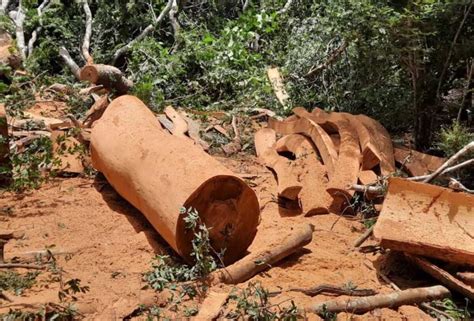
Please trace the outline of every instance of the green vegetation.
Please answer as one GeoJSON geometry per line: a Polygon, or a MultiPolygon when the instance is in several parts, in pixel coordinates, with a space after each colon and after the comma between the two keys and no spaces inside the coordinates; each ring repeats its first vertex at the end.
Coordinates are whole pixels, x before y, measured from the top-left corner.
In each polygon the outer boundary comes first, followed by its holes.
{"type": "Polygon", "coordinates": [[[37,271],[33,272],[29,272],[23,275],[16,272],[8,271],[0,271],[0,291],[4,290],[8,290],[12,291],[17,295],[21,295],[25,289],[29,289],[34,285],[36,281],[36,277],[41,273],[37,271]]]}

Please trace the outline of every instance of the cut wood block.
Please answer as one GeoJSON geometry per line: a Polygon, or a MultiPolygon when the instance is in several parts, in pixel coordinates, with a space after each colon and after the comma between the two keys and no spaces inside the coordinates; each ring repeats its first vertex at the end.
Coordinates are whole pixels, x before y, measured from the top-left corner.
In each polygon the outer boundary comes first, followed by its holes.
{"type": "Polygon", "coordinates": [[[449,189],[423,183],[418,183],[398,178],[390,178],[388,190],[380,215],[374,229],[374,236],[379,239],[382,247],[418,255],[432,257],[451,262],[474,265],[474,196],[465,193],[455,192],[449,189]]]}
{"type": "Polygon", "coordinates": [[[195,318],[195,320],[214,320],[218,317],[222,310],[222,308],[227,301],[230,293],[228,292],[223,292],[214,290],[210,290],[207,296],[202,303],[201,307],[199,310],[199,312],[195,318]]]}
{"type": "Polygon", "coordinates": [[[289,152],[295,155],[295,159],[293,162],[299,171],[298,176],[303,187],[300,194],[300,201],[302,210],[305,216],[329,213],[329,207],[332,202],[332,198],[326,190],[328,181],[325,166],[321,164],[309,138],[299,134],[293,134],[282,137],[276,144],[277,152],[289,152]]]}
{"type": "Polygon", "coordinates": [[[395,159],[398,163],[402,164],[405,170],[408,171],[411,176],[420,176],[428,174],[435,171],[442,165],[443,165],[446,159],[438,157],[423,153],[413,150],[402,147],[394,147],[394,153],[395,159]]]}
{"type": "Polygon", "coordinates": [[[474,300],[474,288],[466,284],[452,276],[451,274],[439,267],[433,264],[427,260],[421,257],[417,257],[412,255],[405,254],[409,260],[413,262],[421,269],[436,279],[449,288],[458,292],[472,300],[474,300]]]}
{"type": "Polygon", "coordinates": [[[282,106],[286,107],[288,103],[289,97],[289,96],[284,86],[283,80],[279,71],[278,68],[269,68],[267,71],[267,75],[270,82],[274,91],[275,95],[282,106]]]}
{"type": "MultiPolygon", "coordinates": [[[[9,144],[8,127],[6,111],[4,104],[0,104],[0,167],[7,170],[11,169],[11,164],[9,156],[9,144]]],[[[6,174],[0,174],[0,186],[4,185],[8,185],[11,179],[10,175],[6,174]]]]}
{"type": "Polygon", "coordinates": [[[359,180],[362,185],[368,185],[376,183],[378,179],[377,175],[371,170],[364,170],[359,173],[359,180]]]}
{"type": "Polygon", "coordinates": [[[317,149],[327,170],[329,178],[333,175],[335,167],[335,163],[338,157],[336,149],[333,142],[328,134],[324,129],[311,119],[305,118],[301,118],[301,119],[289,121],[279,121],[271,119],[269,121],[269,127],[273,129],[278,133],[285,135],[292,134],[302,134],[310,138],[311,138],[317,149]]]}
{"type": "Polygon", "coordinates": [[[173,125],[173,127],[171,130],[172,134],[179,137],[185,137],[187,138],[186,134],[188,131],[188,127],[187,123],[175,109],[171,106],[167,106],[166,108],[165,106],[164,112],[168,118],[172,121],[173,125]]]}

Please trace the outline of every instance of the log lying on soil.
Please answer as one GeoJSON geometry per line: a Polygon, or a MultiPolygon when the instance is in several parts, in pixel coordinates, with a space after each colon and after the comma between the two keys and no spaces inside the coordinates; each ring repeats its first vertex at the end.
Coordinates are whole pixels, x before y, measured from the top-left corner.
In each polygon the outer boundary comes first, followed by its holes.
{"type": "Polygon", "coordinates": [[[439,285],[430,287],[409,289],[397,292],[393,292],[388,294],[381,294],[373,296],[355,298],[351,298],[343,300],[334,300],[315,304],[306,309],[308,311],[320,314],[325,312],[336,313],[342,312],[357,313],[363,313],[380,308],[396,308],[403,305],[409,305],[443,299],[450,296],[449,290],[442,286],[439,285]]]}
{"type": "Polygon", "coordinates": [[[433,264],[427,260],[421,257],[417,257],[412,255],[404,254],[408,259],[414,263],[421,269],[436,279],[449,288],[460,293],[464,296],[470,298],[468,299],[474,300],[474,288],[466,284],[452,276],[451,274],[439,267],[433,264]]]}
{"type": "Polygon", "coordinates": [[[313,230],[312,226],[308,224],[305,224],[293,229],[290,233],[277,241],[279,243],[269,244],[266,249],[247,256],[235,263],[213,273],[212,278],[226,284],[237,284],[245,281],[251,278],[251,277],[264,270],[300,249],[311,242],[313,230]]]}
{"type": "MultiPolygon", "coordinates": [[[[11,168],[11,163],[9,157],[9,145],[8,126],[5,107],[3,104],[0,104],[0,167],[8,169],[11,168]]],[[[7,185],[10,183],[11,179],[10,175],[4,174],[0,174],[0,186],[7,185]]]]}
{"type": "Polygon", "coordinates": [[[216,251],[226,248],[224,259],[225,264],[231,263],[242,257],[255,236],[259,218],[259,207],[258,200],[253,190],[226,168],[191,142],[169,134],[162,129],[152,112],[137,98],[131,96],[121,96],[113,101],[92,129],[91,142],[92,165],[105,175],[116,191],[143,213],[154,227],[176,252],[189,262],[192,249],[191,242],[194,236],[194,231],[186,229],[184,219],[186,215],[180,215],[180,208],[195,208],[199,213],[200,219],[209,229],[211,244],[216,251]]]}
{"type": "Polygon", "coordinates": [[[98,85],[102,85],[108,89],[112,89],[116,90],[118,94],[126,94],[133,86],[133,82],[127,79],[122,73],[119,69],[113,66],[100,64],[93,64],[89,65],[85,65],[80,71],[80,81],[88,81],[91,83],[98,85]]]}
{"type": "Polygon", "coordinates": [[[451,262],[474,265],[474,222],[473,218],[474,204],[474,195],[453,191],[449,189],[423,183],[417,183],[399,178],[390,178],[387,194],[381,212],[374,229],[374,236],[379,239],[382,247],[418,255],[432,257],[451,262]]]}

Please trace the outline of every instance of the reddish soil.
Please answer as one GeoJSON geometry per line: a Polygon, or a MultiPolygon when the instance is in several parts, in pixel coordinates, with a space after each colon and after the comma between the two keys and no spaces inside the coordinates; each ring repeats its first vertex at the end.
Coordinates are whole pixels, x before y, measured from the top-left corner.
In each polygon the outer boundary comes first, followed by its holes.
{"type": "MultiPolygon", "coordinates": [[[[90,292],[78,296],[78,307],[88,320],[119,320],[133,311],[141,303],[149,303],[150,290],[142,290],[146,284],[142,279],[142,274],[150,269],[150,263],[154,255],[168,253],[169,248],[138,211],[125,201],[102,179],[69,178],[54,180],[36,191],[25,195],[4,194],[0,196],[0,220],[3,230],[20,230],[25,232],[24,239],[11,241],[6,245],[5,254],[7,261],[14,257],[31,258],[31,252],[42,250],[48,246],[54,245],[59,264],[65,271],[64,279],[79,278],[82,285],[90,286],[90,292]]],[[[365,229],[358,221],[331,214],[310,217],[298,216],[281,216],[276,201],[276,182],[270,171],[257,163],[255,157],[247,155],[230,159],[217,158],[236,173],[256,174],[254,178],[246,179],[258,195],[262,212],[257,236],[249,250],[254,251],[278,237],[284,231],[301,222],[312,223],[315,227],[312,242],[301,251],[284,260],[278,265],[255,277],[251,281],[259,281],[271,291],[293,287],[313,287],[323,284],[342,285],[351,283],[359,288],[373,289],[381,293],[393,291],[388,284],[378,278],[377,271],[385,261],[380,254],[363,254],[353,249],[353,243],[365,229]]],[[[416,307],[403,307],[396,310],[385,309],[373,311],[363,316],[354,316],[343,313],[338,315],[338,320],[419,320],[428,316],[416,307]]],[[[57,300],[58,283],[52,283],[41,277],[39,282],[31,289],[25,291],[23,296],[14,298],[16,302],[38,303],[57,300]]],[[[323,294],[312,298],[298,292],[285,292],[271,299],[272,304],[292,299],[299,307],[334,298],[323,294]]],[[[0,313],[5,312],[8,306],[6,302],[0,301],[0,313]]],[[[316,315],[308,315],[309,320],[318,320],[316,315]]],[[[158,304],[164,297],[158,296],[158,304]]],[[[369,240],[366,245],[375,243],[369,240]]]]}

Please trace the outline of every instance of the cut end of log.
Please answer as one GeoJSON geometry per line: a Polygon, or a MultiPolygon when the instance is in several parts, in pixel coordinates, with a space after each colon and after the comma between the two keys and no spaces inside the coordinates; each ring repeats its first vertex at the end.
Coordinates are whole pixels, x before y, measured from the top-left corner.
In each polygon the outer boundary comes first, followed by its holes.
{"type": "MultiPolygon", "coordinates": [[[[259,206],[257,198],[254,192],[240,179],[233,176],[221,175],[212,178],[203,183],[188,199],[184,205],[185,208],[193,208],[197,210],[203,222],[209,230],[209,235],[212,247],[218,252],[225,249],[223,260],[225,264],[233,263],[244,255],[256,235],[259,217],[259,206]]],[[[194,231],[185,228],[184,215],[181,215],[177,227],[177,247],[183,256],[189,258],[192,251],[192,241],[194,237],[194,231]]]]}
{"type": "Polygon", "coordinates": [[[81,69],[80,74],[80,79],[83,81],[87,81],[96,85],[99,79],[99,73],[97,68],[93,65],[86,65],[81,69]]]}

